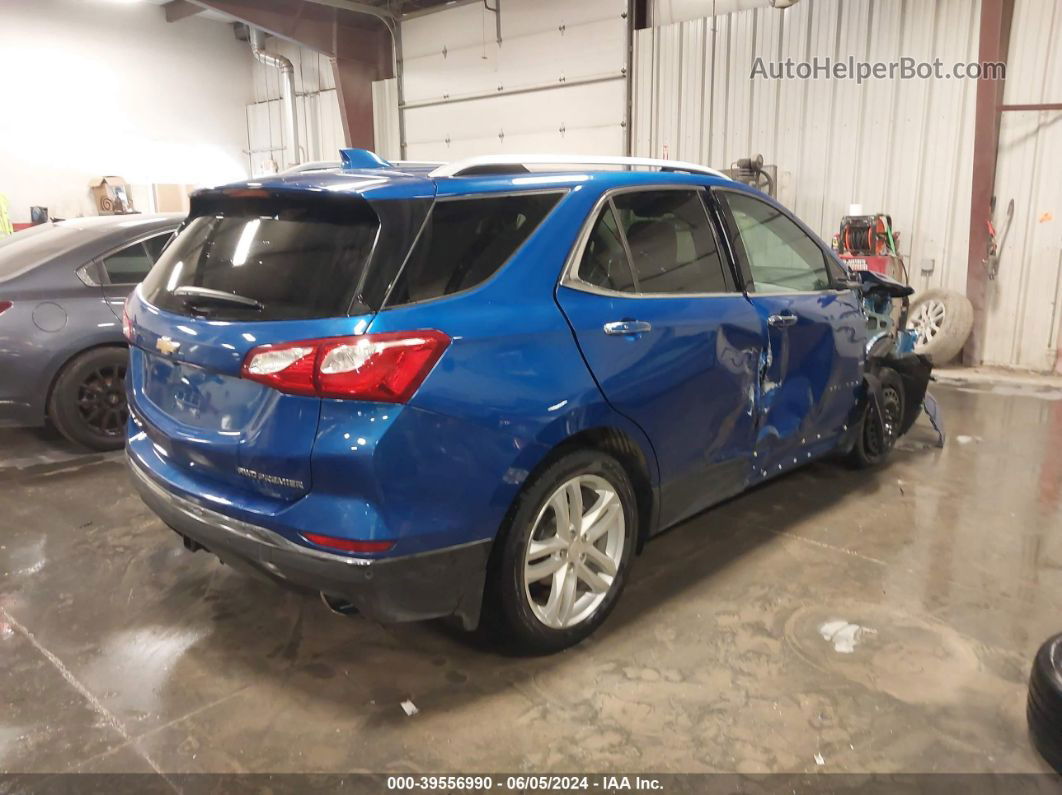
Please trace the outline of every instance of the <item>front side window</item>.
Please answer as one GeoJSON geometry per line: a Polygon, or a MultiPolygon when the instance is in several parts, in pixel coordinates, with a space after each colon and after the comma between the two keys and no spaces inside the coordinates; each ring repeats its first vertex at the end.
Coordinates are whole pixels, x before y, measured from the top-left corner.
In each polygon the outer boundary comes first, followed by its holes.
{"type": "Polygon", "coordinates": [[[728,291],[723,264],[703,202],[697,190],[648,190],[618,194],[612,199],[629,249],[638,292],[647,294],[660,293],[714,293],[728,291]]]}
{"type": "Polygon", "coordinates": [[[560,193],[528,193],[508,196],[490,196],[467,199],[437,201],[387,300],[387,306],[392,307],[429,300],[469,289],[485,281],[501,268],[539,225],[561,197],[560,193]]]}
{"type": "Polygon", "coordinates": [[[779,210],[763,201],[733,191],[723,191],[719,194],[730,211],[733,232],[738,237],[752,280],[746,289],[757,293],[818,291],[829,289],[832,284],[825,256],[818,244],[791,219],[779,210]]]}

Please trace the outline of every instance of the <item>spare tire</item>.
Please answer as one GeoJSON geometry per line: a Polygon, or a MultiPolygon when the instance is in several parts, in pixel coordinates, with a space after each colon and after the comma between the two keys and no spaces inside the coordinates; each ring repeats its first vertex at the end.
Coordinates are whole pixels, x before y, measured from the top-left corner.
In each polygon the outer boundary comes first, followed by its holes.
{"type": "Polygon", "coordinates": [[[942,365],[955,357],[962,349],[972,329],[973,321],[973,306],[967,297],[957,292],[940,288],[933,288],[921,292],[912,298],[907,325],[916,333],[915,352],[929,356],[935,365],[942,365]]]}
{"type": "Polygon", "coordinates": [[[1055,770],[1062,773],[1062,633],[1051,638],[1041,646],[1035,658],[1030,677],[1027,707],[1027,719],[1031,737],[1038,751],[1055,770]]]}

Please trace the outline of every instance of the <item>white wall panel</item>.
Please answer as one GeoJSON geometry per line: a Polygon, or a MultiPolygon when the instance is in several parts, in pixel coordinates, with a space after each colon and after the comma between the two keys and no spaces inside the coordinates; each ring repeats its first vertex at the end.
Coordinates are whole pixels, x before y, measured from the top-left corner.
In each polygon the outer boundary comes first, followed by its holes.
{"type": "MultiPolygon", "coordinates": [[[[1003,113],[996,179],[996,224],[1002,234],[1007,205],[1013,199],[1016,211],[1003,247],[997,278],[989,283],[985,359],[990,363],[1040,370],[1062,370],[1059,364],[1059,328],[1062,321],[1062,178],[1062,111],[1021,111],[1003,113]]],[[[1016,0],[1004,101],[1007,105],[1056,102],[1062,97],[1062,60],[1057,43],[1062,40],[1062,6],[1053,0],[1016,0]]]]}
{"type": "Polygon", "coordinates": [[[626,144],[626,18],[626,0],[588,0],[576,3],[563,0],[515,1],[502,4],[502,45],[496,45],[495,15],[478,4],[469,4],[407,20],[402,25],[405,108],[403,112],[407,158],[444,160],[490,152],[559,152],[624,153],[626,144]]]}
{"type": "Polygon", "coordinates": [[[976,60],[979,3],[966,0],[927,2],[902,0],[804,0],[786,11],[762,8],[639,31],[635,41],[634,130],[635,154],[701,162],[724,169],[741,157],[762,153],[767,162],[779,165],[779,198],[829,241],[850,204],[862,203],[866,210],[891,212],[915,287],[942,286],[965,289],[975,83],[967,80],[904,81],[778,80],[750,79],[754,59],[807,61],[818,56],[890,61],[904,55],[926,60],[939,57],[945,62],[976,60]],[[932,272],[922,275],[920,265],[932,259],[932,272]]]}
{"type": "MultiPolygon", "coordinates": [[[[338,159],[338,151],[344,144],[344,136],[330,61],[327,57],[315,51],[275,37],[267,37],[265,47],[267,51],[283,55],[291,61],[294,69],[297,100],[296,104],[300,147],[300,162],[338,159]]],[[[251,175],[259,176],[281,170],[293,164],[287,162],[286,141],[281,100],[282,90],[279,71],[252,60],[255,103],[246,107],[251,175]]],[[[252,59],[248,46],[247,57],[252,59]]]]}
{"type": "MultiPolygon", "coordinates": [[[[136,186],[135,200],[151,194],[138,188],[157,183],[210,185],[247,177],[246,132],[242,109],[251,99],[251,57],[234,37],[228,25],[194,16],[177,24],[166,23],[158,7],[142,4],[123,5],[62,0],[0,1],[0,53],[4,60],[3,108],[0,112],[0,192],[8,197],[13,222],[29,222],[31,205],[45,206],[57,218],[97,214],[87,185],[93,176],[118,174],[136,186]]],[[[149,210],[150,205],[139,201],[138,209],[149,210]]]]}
{"type": "Polygon", "coordinates": [[[372,89],[374,133],[374,151],[386,160],[397,160],[402,158],[399,114],[398,107],[398,82],[396,78],[373,82],[372,89]]]}

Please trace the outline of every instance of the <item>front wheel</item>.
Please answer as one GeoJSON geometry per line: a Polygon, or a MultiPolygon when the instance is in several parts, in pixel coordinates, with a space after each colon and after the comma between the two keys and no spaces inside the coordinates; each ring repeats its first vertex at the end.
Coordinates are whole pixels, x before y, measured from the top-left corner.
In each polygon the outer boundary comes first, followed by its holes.
{"type": "Polygon", "coordinates": [[[849,463],[858,468],[874,466],[883,462],[894,445],[900,433],[905,410],[905,393],[903,381],[897,372],[889,368],[883,368],[876,373],[881,385],[880,401],[873,400],[872,396],[868,395],[858,430],[856,441],[848,457],[849,463]],[[879,415],[879,403],[883,415],[879,415]]]}
{"type": "Polygon", "coordinates": [[[612,456],[596,451],[579,451],[563,456],[527,484],[516,505],[512,517],[499,539],[500,548],[492,563],[485,606],[492,630],[521,650],[533,653],[549,653],[571,646],[591,634],[607,617],[622,590],[637,537],[637,508],[631,481],[623,467],[612,456]]]}

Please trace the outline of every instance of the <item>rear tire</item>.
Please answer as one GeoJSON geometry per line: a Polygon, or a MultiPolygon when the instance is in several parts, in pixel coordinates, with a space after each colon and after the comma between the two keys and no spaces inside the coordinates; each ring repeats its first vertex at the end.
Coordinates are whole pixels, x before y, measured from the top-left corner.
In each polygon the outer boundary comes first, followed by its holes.
{"type": "Polygon", "coordinates": [[[1027,707],[1027,719],[1031,736],[1037,749],[1046,761],[1058,772],[1062,774],[1062,635],[1058,635],[1045,642],[1036,655],[1030,677],[1027,707]]]}
{"type": "Polygon", "coordinates": [[[596,450],[581,450],[561,457],[526,484],[498,540],[489,571],[484,606],[487,632],[523,653],[542,654],[555,652],[580,642],[600,626],[612,610],[624,586],[637,537],[638,507],[629,476],[615,458],[596,450]]]}
{"type": "Polygon", "coordinates": [[[887,457],[899,435],[904,416],[906,396],[903,381],[897,372],[889,368],[881,368],[877,374],[881,384],[881,402],[885,415],[884,423],[877,422],[877,404],[868,396],[857,430],[856,441],[848,457],[849,464],[856,468],[865,468],[875,466],[883,462],[887,457]]]}
{"type": "Polygon", "coordinates": [[[89,350],[75,357],[62,368],[55,382],[48,400],[48,417],[57,430],[70,441],[93,450],[104,451],[120,449],[125,443],[128,414],[124,381],[129,355],[125,347],[107,346],[89,350]]]}

